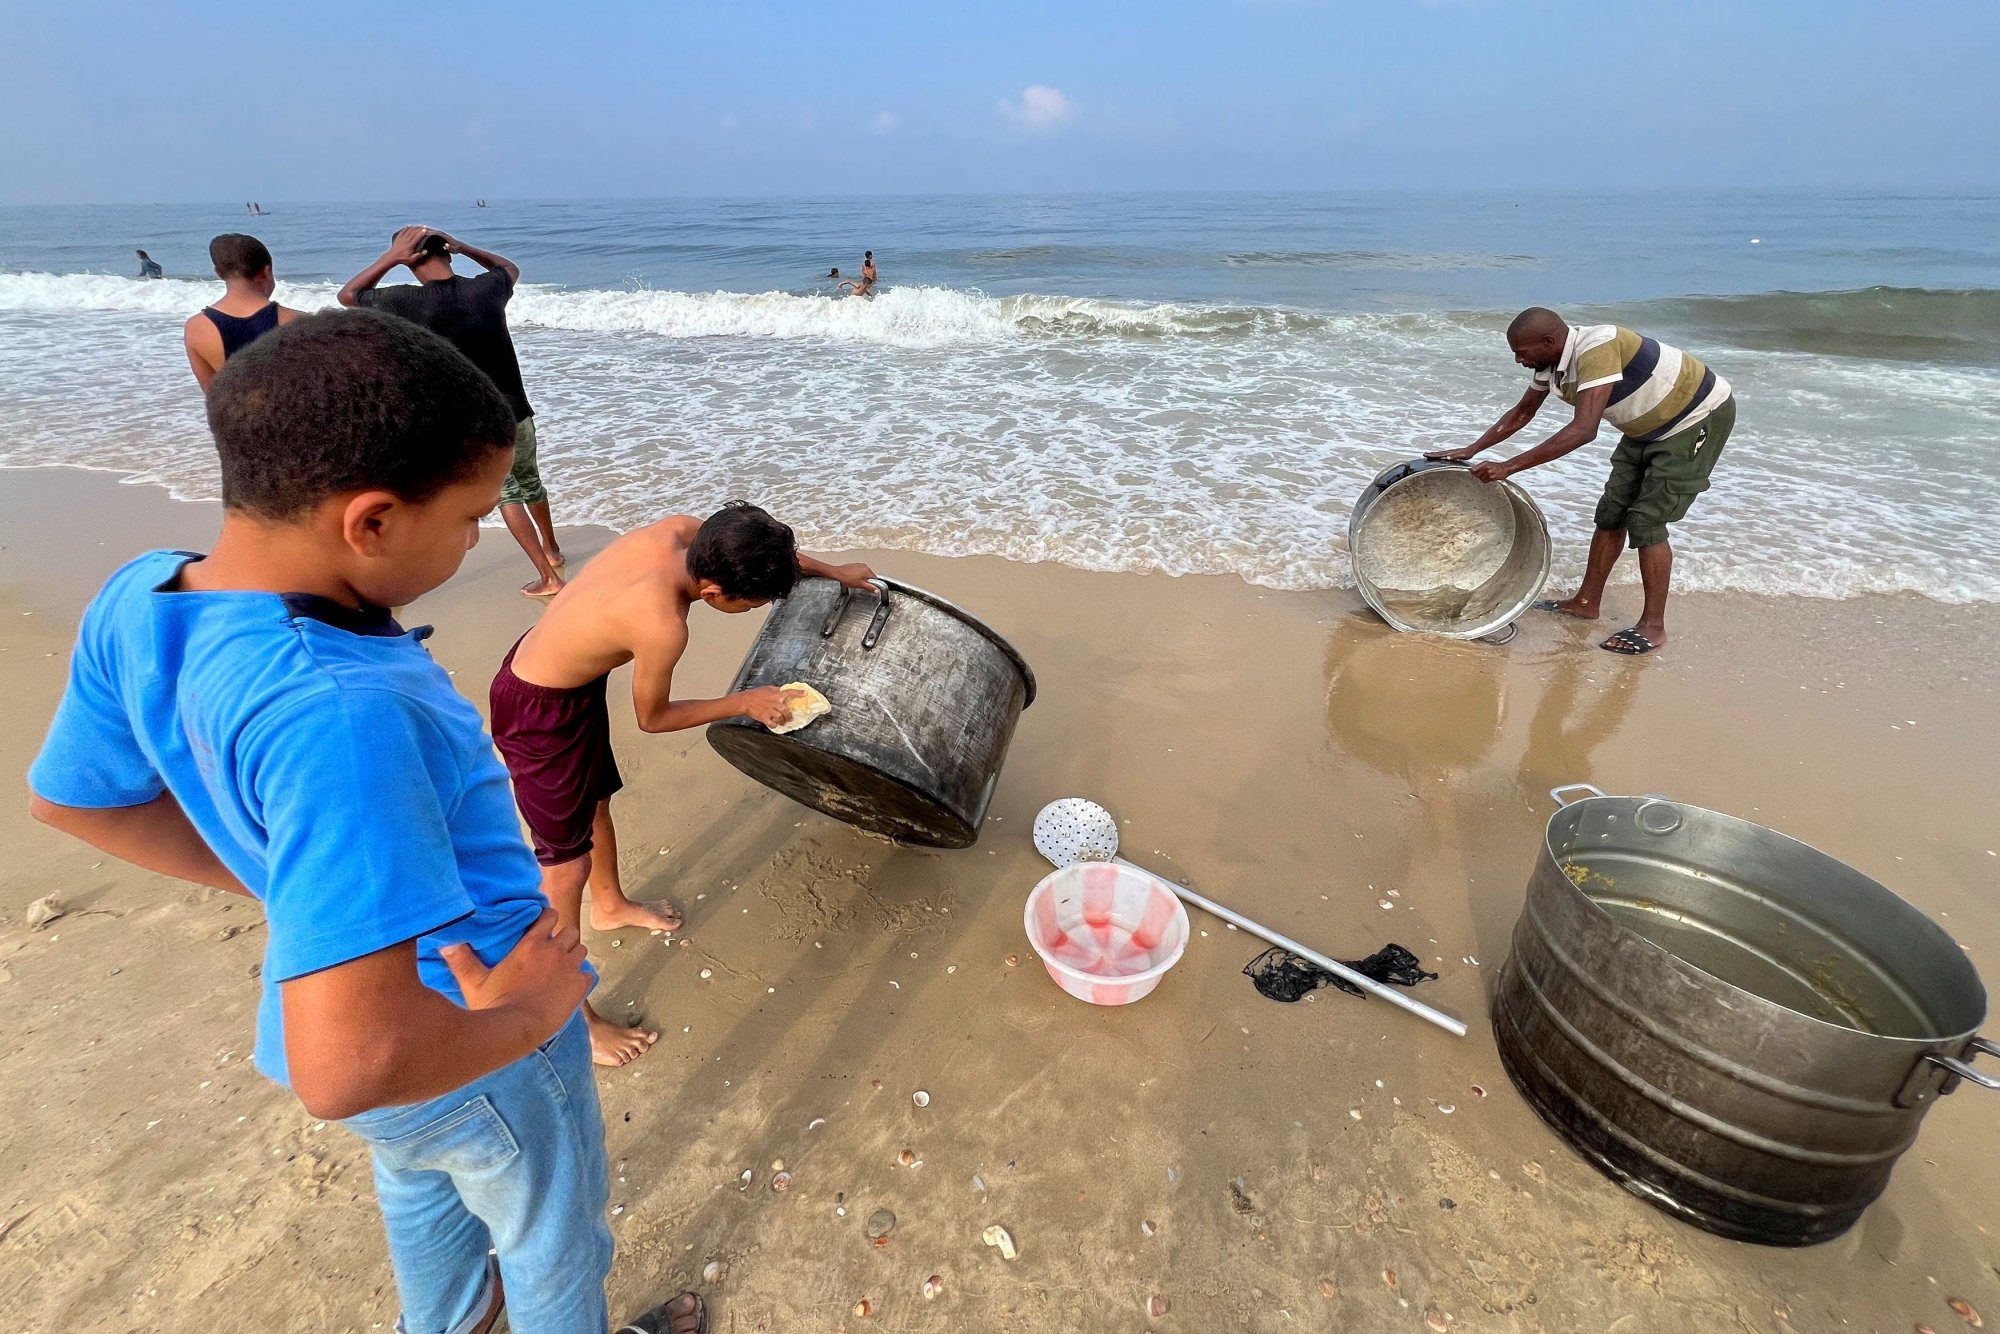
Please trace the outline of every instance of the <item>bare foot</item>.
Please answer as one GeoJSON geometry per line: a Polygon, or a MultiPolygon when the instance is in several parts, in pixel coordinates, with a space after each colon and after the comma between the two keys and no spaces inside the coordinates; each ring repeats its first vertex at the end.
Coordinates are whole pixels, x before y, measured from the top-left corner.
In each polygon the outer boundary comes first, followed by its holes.
{"type": "Polygon", "coordinates": [[[1538,602],[1534,605],[1534,609],[1586,620],[1599,620],[1600,610],[1596,604],[1583,602],[1578,596],[1566,599],[1558,600],[1551,599],[1538,602]]]}
{"type": "Polygon", "coordinates": [[[629,1028],[610,1022],[586,1003],[585,1014],[594,1064],[618,1068],[645,1054],[657,1040],[658,1033],[636,1028],[629,1028]]]}
{"type": "Polygon", "coordinates": [[[563,589],[565,583],[558,574],[548,579],[535,579],[522,586],[521,591],[524,596],[537,599],[553,597],[563,589]]]}
{"type": "Polygon", "coordinates": [[[551,566],[559,576],[566,576],[567,557],[558,549],[549,549],[545,548],[544,553],[551,566]]]}
{"type": "Polygon", "coordinates": [[[670,905],[633,901],[620,895],[600,895],[594,889],[591,894],[590,924],[595,931],[607,931],[628,927],[637,927],[654,931],[678,932],[683,924],[683,917],[679,910],[670,905]]]}

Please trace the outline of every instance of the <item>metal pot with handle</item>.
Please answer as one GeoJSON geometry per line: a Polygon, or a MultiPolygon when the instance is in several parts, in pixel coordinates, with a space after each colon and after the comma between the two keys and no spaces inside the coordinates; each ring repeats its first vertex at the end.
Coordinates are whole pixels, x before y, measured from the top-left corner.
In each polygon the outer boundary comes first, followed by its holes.
{"type": "Polygon", "coordinates": [[[904,842],[950,848],[969,847],[978,836],[1020,714],[1037,693],[1033,672],[1012,645],[969,613],[925,590],[888,578],[876,578],[872,600],[825,578],[802,579],[789,596],[775,604],[737,674],[732,691],[804,681],[825,694],[833,711],[803,730],[779,736],[748,718],[727,719],[708,728],[710,745],[736,768],[789,797],[867,831],[904,842]]]}
{"type": "Polygon", "coordinates": [[[1386,468],[1363,492],[1350,513],[1348,550],[1358,589],[1365,601],[1394,628],[1468,639],[1485,638],[1513,624],[1540,595],[1550,574],[1552,555],[1546,520],[1526,491],[1512,481],[1480,482],[1463,463],[1419,458],[1386,468]]]}
{"type": "Polygon", "coordinates": [[[1927,916],[1875,881],[1825,854],[1752,822],[1653,796],[1612,796],[1582,783],[1560,788],[1492,1008],[1500,1055],[1512,1079],[1546,1122],[1624,1188],[1677,1217],[1723,1236],[1775,1245],[1802,1245],[1838,1237],[1882,1192],[1931,1103],[1965,1082],[2000,1090],[2000,1079],[1972,1064],[1978,1054],[2000,1055],[2000,1044],[1976,1034],[1987,1015],[1987,992],[1962,949],[1927,916]]]}

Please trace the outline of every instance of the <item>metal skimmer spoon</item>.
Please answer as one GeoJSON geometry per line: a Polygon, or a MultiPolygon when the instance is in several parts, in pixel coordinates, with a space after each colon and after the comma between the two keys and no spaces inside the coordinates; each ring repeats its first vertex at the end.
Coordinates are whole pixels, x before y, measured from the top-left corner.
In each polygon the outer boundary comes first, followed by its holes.
{"type": "Polygon", "coordinates": [[[1365,990],[1462,1038],[1468,1029],[1464,1022],[1417,1001],[1403,991],[1370,978],[1189,889],[1118,857],[1119,835],[1115,819],[1105,808],[1087,799],[1071,797],[1050,803],[1038,814],[1033,827],[1033,841],[1038,851],[1059,869],[1082,861],[1110,861],[1152,877],[1189,905],[1208,912],[1272,944],[1296,954],[1365,990]]]}

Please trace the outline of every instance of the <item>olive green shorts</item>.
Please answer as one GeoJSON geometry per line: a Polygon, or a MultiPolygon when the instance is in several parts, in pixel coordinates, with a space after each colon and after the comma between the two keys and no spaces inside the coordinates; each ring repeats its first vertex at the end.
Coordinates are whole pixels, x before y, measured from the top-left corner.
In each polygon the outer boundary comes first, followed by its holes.
{"type": "Polygon", "coordinates": [[[1600,530],[1624,529],[1634,550],[1668,540],[1667,525],[1684,519],[1697,496],[1709,488],[1711,471],[1733,427],[1737,409],[1732,395],[1696,425],[1649,444],[1624,437],[1614,451],[1610,477],[1595,511],[1595,525],[1600,530]]]}
{"type": "Polygon", "coordinates": [[[501,505],[546,503],[548,496],[538,470],[537,439],[534,417],[518,421],[513,464],[501,490],[501,505]]]}

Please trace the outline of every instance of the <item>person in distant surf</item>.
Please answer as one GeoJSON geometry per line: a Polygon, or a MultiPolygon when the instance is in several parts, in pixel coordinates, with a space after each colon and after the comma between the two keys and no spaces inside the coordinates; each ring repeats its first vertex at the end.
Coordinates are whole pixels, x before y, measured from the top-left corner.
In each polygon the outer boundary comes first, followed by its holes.
{"type": "Polygon", "coordinates": [[[187,320],[184,329],[184,348],[195,377],[205,394],[226,360],[264,334],[299,317],[301,312],[281,306],[271,298],[275,288],[274,265],[270,252],[259,239],[245,234],[229,233],[213,238],[208,249],[217,276],[227,284],[224,297],[187,320]]]}
{"type": "Polygon", "coordinates": [[[136,276],[140,280],[160,279],[164,276],[162,266],[151,258],[145,250],[140,249],[135,252],[140,262],[140,269],[136,276]]]}
{"type": "Polygon", "coordinates": [[[506,527],[535,567],[537,577],[520,589],[529,598],[551,598],[564,587],[565,560],[554,532],[547,491],[539,473],[536,422],[525,391],[505,311],[520,277],[518,267],[505,258],[421,225],[404,227],[395,234],[389,249],[343,287],[337,296],[341,305],[371,307],[412,320],[444,336],[491,378],[516,411],[515,466],[501,494],[501,514],[506,527]],[[450,256],[461,253],[487,271],[469,280],[454,273],[450,256]],[[418,279],[417,285],[377,286],[397,266],[407,266],[418,279]]]}
{"type": "MultiPolygon", "coordinates": [[[[860,279],[843,279],[838,284],[838,289],[854,296],[869,296],[876,281],[875,268],[872,258],[872,251],[865,252],[860,279]]],[[[830,272],[830,278],[839,278],[840,271],[836,268],[830,272]]]]}
{"type": "MultiPolygon", "coordinates": [[[[616,668],[633,663],[631,686],[638,728],[647,733],[678,731],[744,715],[772,727],[788,721],[792,710],[781,688],[766,686],[709,700],[676,696],[674,674],[688,641],[690,608],[698,601],[724,613],[745,613],[787,595],[800,577],[826,577],[858,589],[875,576],[866,564],[831,565],[798,551],[792,530],[756,506],[734,501],[706,520],[679,514],[637,529],[607,546],[506,655],[489,689],[493,740],[513,779],[515,800],[530,830],[546,896],[565,929],[578,926],[587,885],[592,929],[680,930],[682,915],[671,907],[628,899],[621,884],[610,799],[623,785],[612,747],[606,678],[616,668]]],[[[622,1065],[646,1053],[658,1035],[606,1019],[585,1003],[593,1060],[600,1065],[622,1065]]]]}
{"type": "Polygon", "coordinates": [[[1527,427],[1552,391],[1575,410],[1573,419],[1543,443],[1508,460],[1473,465],[1474,475],[1489,483],[1557,459],[1595,440],[1602,422],[1619,429],[1623,436],[1613,454],[1610,478],[1595,511],[1595,529],[1580,590],[1569,598],[1536,603],[1537,609],[1595,621],[1606,582],[1627,543],[1638,553],[1645,602],[1637,625],[1606,638],[1601,648],[1631,657],[1652,652],[1667,641],[1665,614],[1674,560],[1667,526],[1683,519],[1698,496],[1709,488],[1711,472],[1736,420],[1732,386],[1691,354],[1615,325],[1571,326],[1549,308],[1525,309],[1511,323],[1506,334],[1517,363],[1532,370],[1532,382],[1520,401],[1468,447],[1428,453],[1430,459],[1465,461],[1527,427]]]}

